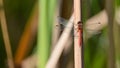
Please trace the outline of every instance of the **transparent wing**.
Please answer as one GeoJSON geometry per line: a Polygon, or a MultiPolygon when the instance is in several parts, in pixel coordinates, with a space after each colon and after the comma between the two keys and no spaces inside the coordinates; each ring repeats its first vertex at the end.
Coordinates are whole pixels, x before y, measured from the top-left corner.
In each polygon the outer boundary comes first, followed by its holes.
{"type": "Polygon", "coordinates": [[[56,27],[60,27],[61,31],[62,30],[65,28],[71,28],[67,26],[68,20],[65,19],[59,16],[57,17],[58,19],[58,23],[60,24],[56,25],[56,27]]]}
{"type": "MultiPolygon", "coordinates": [[[[90,34],[100,34],[102,32],[100,30],[91,28],[85,28],[86,32],[90,34]]],[[[101,23],[100,22],[96,22],[96,23],[87,24],[86,27],[90,27],[88,26],[92,27],[96,27],[96,25],[101,25],[101,23]]]]}
{"type": "Polygon", "coordinates": [[[66,26],[66,25],[68,21],[68,20],[65,19],[59,16],[58,17],[59,24],[60,24],[64,26],[66,26]]]}

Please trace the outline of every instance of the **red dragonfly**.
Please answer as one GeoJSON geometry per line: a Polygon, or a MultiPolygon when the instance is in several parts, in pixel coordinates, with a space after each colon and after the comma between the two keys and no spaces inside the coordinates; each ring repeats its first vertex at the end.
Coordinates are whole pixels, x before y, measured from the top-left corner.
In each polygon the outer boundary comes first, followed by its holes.
{"type": "MultiPolygon", "coordinates": [[[[82,22],[79,21],[76,25],[78,27],[74,29],[74,30],[78,30],[76,31],[80,33],[80,35],[78,35],[82,37],[79,37],[80,38],[79,40],[79,44],[82,45],[82,40],[81,40],[83,37],[82,33],[83,35],[83,27],[82,22]]],[[[68,21],[69,20],[67,20],[63,18],[58,16],[58,23],[60,24],[55,26],[58,27],[59,26],[61,30],[61,33],[63,31],[66,26],[66,25],[68,21]]],[[[89,24],[90,27],[90,25],[101,24],[100,22],[99,22],[97,23],[89,24]]],[[[96,31],[92,29],[88,29],[89,32],[91,32],[94,31],[92,32],[96,31]]],[[[102,32],[98,31],[95,33],[98,34],[102,32]]],[[[77,36],[76,36],[73,34],[74,37],[77,37],[79,36],[77,36]]],[[[72,33],[74,33],[73,30],[72,30],[72,33]]],[[[72,21],[71,23],[73,23],[72,21]]],[[[67,28],[69,28],[68,26],[67,28]]]]}
{"type": "MultiPolygon", "coordinates": [[[[60,24],[56,25],[56,27],[60,27],[61,30],[62,32],[66,26],[66,24],[67,24],[68,20],[65,19],[61,17],[58,16],[58,22],[60,24]]],[[[75,28],[75,30],[77,29],[77,31],[82,30],[84,29],[84,25],[82,25],[82,22],[78,22],[76,25],[78,25],[78,28],[75,28]]],[[[89,32],[94,32],[94,31],[97,31],[96,33],[93,34],[98,34],[101,33],[101,32],[94,29],[86,29],[87,31],[89,31],[89,32]]],[[[92,24],[89,24],[87,26],[90,26],[90,25],[96,25],[96,24],[99,24],[100,25],[101,24],[99,21],[98,23],[92,23],[92,24]]],[[[73,22],[70,22],[70,23],[73,23],[73,22]]],[[[68,29],[69,27],[67,27],[68,29]]],[[[72,31],[74,31],[72,30],[72,31]]],[[[73,33],[73,32],[72,33],[73,33]]]]}
{"type": "Polygon", "coordinates": [[[83,40],[82,42],[83,37],[83,33],[82,22],[80,20],[77,24],[77,31],[80,35],[78,36],[82,36],[78,38],[80,39],[78,41],[80,45],[84,45],[82,44],[83,40]]]}

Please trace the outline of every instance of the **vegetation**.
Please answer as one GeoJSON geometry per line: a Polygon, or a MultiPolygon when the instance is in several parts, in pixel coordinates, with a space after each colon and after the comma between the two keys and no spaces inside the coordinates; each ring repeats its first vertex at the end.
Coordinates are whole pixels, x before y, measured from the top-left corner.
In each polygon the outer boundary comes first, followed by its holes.
{"type": "MultiPolygon", "coordinates": [[[[54,68],[74,68],[74,46],[73,48],[74,43],[73,41],[76,36],[72,31],[72,25],[70,23],[74,21],[73,14],[74,13],[73,9],[74,3],[73,5],[74,0],[22,0],[24,1],[18,0],[0,0],[0,68],[33,68],[37,67],[38,68],[52,68],[48,65],[50,65],[54,68]],[[7,62],[10,58],[14,63],[14,65],[16,67],[12,67],[11,62],[7,62]],[[6,40],[5,40],[4,35],[6,36],[7,35],[3,33],[7,31],[8,37],[10,37],[6,40]],[[2,25],[3,23],[3,18],[5,20],[7,25],[2,26],[2,25]],[[7,41],[7,40],[10,41],[10,47],[9,47],[5,41],[7,41]],[[3,28],[1,27],[7,27],[7,30],[3,30],[3,28]],[[11,57],[10,56],[10,51],[12,52],[11,57]],[[3,15],[2,17],[4,11],[5,17],[3,15]]],[[[120,68],[120,53],[119,55],[120,47],[120,41],[119,43],[120,37],[120,0],[81,0],[82,7],[81,5],[82,16],[81,14],[83,25],[83,52],[82,56],[84,67],[85,68],[110,68],[114,67],[116,68],[120,68]]]]}

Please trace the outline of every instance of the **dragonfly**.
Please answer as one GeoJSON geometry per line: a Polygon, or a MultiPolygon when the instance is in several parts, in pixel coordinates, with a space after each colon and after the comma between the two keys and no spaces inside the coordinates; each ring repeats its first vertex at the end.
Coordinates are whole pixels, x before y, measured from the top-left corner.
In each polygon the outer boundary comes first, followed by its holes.
{"type": "MultiPolygon", "coordinates": [[[[78,36],[82,36],[78,38],[80,38],[78,42],[79,42],[80,45],[82,45],[82,40],[81,40],[83,37],[82,33],[83,35],[83,27],[82,22],[79,21],[77,24],[74,25],[78,27],[73,29],[73,27],[71,32],[74,37],[79,37],[74,35],[77,35],[72,33],[74,33],[74,30],[78,30],[76,31],[81,34],[78,36]]],[[[68,21],[69,20],[67,20],[63,18],[58,16],[58,21],[59,25],[56,25],[56,27],[60,27],[61,29],[61,33],[63,31],[65,27],[70,28],[66,26],[66,25],[68,21]]],[[[89,25],[101,24],[100,23],[99,21],[98,23],[88,24],[89,25]]],[[[97,34],[102,33],[99,31],[97,32],[95,33],[97,34]]],[[[88,29],[90,31],[94,31],[96,30],[88,29]]],[[[74,26],[73,22],[69,22],[72,23],[74,26]]]]}
{"type": "MultiPolygon", "coordinates": [[[[95,34],[100,34],[101,32],[100,30],[96,30],[96,29],[86,29],[84,28],[84,26],[82,25],[82,22],[78,22],[76,25],[78,25],[78,28],[72,29],[72,34],[74,30],[77,30],[77,33],[79,30],[82,30],[85,29],[86,31],[88,31],[89,34],[90,32],[95,34]],[[95,31],[96,31],[96,32],[95,31]],[[95,33],[94,32],[95,32],[95,33]]],[[[64,30],[65,27],[66,27],[68,20],[64,19],[64,18],[58,16],[58,22],[60,24],[56,25],[56,27],[60,27],[61,32],[64,30]]],[[[96,25],[97,24],[98,25],[102,24],[100,22],[89,24],[87,26],[96,25]]],[[[74,25],[74,23],[73,22],[69,22],[72,23],[74,25]]],[[[74,33],[73,36],[75,36],[74,33]]],[[[67,27],[68,29],[69,27],[67,27]]]]}

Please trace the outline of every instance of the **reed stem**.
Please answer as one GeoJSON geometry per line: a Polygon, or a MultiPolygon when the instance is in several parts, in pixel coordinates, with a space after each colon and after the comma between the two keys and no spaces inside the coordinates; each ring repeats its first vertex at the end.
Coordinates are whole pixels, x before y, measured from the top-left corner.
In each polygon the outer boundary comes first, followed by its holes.
{"type": "Polygon", "coordinates": [[[75,34],[74,39],[74,56],[75,68],[82,68],[82,44],[79,43],[82,42],[82,33],[79,31],[78,33],[78,28],[81,28],[78,23],[79,22],[81,22],[81,0],[74,0],[74,19],[75,17],[74,22],[74,36],[75,34]],[[77,25],[76,26],[76,24],[77,24],[77,25]],[[76,28],[77,28],[77,29],[76,30],[76,28]]]}
{"type": "Polygon", "coordinates": [[[11,46],[8,33],[6,20],[5,15],[5,13],[3,5],[3,0],[0,0],[0,7],[1,5],[0,12],[0,21],[2,22],[0,22],[2,30],[4,42],[7,55],[8,63],[9,68],[14,68],[14,65],[12,51],[11,46]]]}

